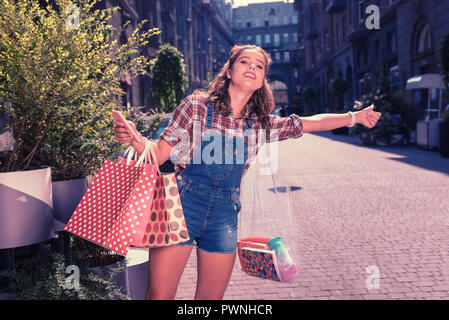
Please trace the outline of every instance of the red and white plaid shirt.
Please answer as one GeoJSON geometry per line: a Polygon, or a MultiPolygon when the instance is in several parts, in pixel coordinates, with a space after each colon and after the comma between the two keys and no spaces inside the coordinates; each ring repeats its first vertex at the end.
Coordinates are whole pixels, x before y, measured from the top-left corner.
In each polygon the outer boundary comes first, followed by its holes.
{"type": "MultiPolygon", "coordinates": [[[[181,172],[191,160],[195,151],[201,146],[202,136],[206,129],[207,111],[206,99],[208,95],[191,95],[186,97],[173,113],[173,117],[169,123],[168,127],[164,130],[160,137],[179,152],[175,165],[175,172],[181,172]]],[[[247,120],[253,119],[253,123],[248,138],[247,150],[248,154],[243,175],[245,174],[260,148],[265,141],[265,132],[260,121],[254,113],[250,113],[246,105],[240,117],[235,117],[232,112],[229,116],[224,116],[215,112],[213,113],[211,129],[223,135],[231,134],[237,137],[245,137],[244,131],[247,127],[247,120]]],[[[302,122],[299,116],[295,114],[285,117],[281,117],[270,114],[270,120],[271,128],[269,142],[281,141],[291,138],[298,138],[302,136],[303,130],[302,122]]]]}

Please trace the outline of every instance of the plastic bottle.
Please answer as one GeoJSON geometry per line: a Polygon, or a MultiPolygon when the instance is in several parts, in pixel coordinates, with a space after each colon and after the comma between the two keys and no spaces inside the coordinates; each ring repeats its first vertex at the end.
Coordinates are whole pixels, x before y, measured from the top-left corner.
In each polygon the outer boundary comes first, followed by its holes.
{"type": "Polygon", "coordinates": [[[276,254],[281,275],[281,280],[285,282],[290,282],[298,275],[298,271],[296,266],[289,254],[288,251],[280,237],[275,237],[270,239],[267,243],[273,251],[275,249],[276,254]]]}

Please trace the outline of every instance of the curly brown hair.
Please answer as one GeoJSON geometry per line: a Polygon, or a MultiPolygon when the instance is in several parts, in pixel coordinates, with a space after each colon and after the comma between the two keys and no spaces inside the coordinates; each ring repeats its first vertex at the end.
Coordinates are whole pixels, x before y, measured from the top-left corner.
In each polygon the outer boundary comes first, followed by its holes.
{"type": "MultiPolygon", "coordinates": [[[[210,96],[205,103],[214,102],[214,110],[224,116],[229,116],[232,111],[228,89],[230,81],[227,77],[227,71],[230,70],[235,62],[243,52],[244,50],[251,49],[255,49],[263,55],[265,62],[265,76],[261,88],[256,89],[244,108],[249,108],[250,114],[254,113],[262,124],[262,128],[266,130],[266,135],[268,140],[271,127],[270,128],[269,116],[275,105],[272,90],[267,80],[266,76],[268,73],[270,65],[272,61],[268,53],[261,48],[255,45],[235,45],[230,51],[230,58],[224,65],[219,73],[212,81],[209,88],[206,92],[202,92],[210,96]]],[[[196,91],[196,93],[201,93],[200,91],[196,91]]]]}

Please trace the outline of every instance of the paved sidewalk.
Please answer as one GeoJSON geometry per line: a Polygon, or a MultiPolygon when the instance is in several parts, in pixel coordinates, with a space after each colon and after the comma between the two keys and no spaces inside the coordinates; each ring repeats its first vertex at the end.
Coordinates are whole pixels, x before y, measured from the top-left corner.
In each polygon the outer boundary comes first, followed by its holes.
{"type": "MultiPolygon", "coordinates": [[[[298,259],[300,274],[293,283],[285,284],[250,277],[241,272],[238,258],[224,299],[228,300],[251,299],[259,300],[272,299],[449,299],[449,159],[442,158],[438,152],[420,150],[413,146],[397,148],[366,147],[361,145],[355,136],[335,136],[328,132],[317,134],[305,134],[302,138],[279,143],[279,170],[275,177],[283,185],[293,186],[292,196],[294,224],[290,225],[274,200],[263,205],[274,212],[272,216],[261,215],[267,226],[279,228],[280,235],[293,231],[292,239],[294,248],[292,255],[298,259]],[[374,276],[373,271],[379,270],[379,283],[368,281],[374,276]]],[[[247,204],[252,204],[255,184],[261,193],[260,198],[267,199],[273,194],[271,180],[266,177],[256,177],[257,172],[251,168],[243,181],[241,224],[246,227],[255,219],[247,204]]],[[[196,281],[196,255],[193,251],[181,280],[176,299],[193,299],[196,281]]],[[[273,232],[267,227],[267,234],[273,232]]]]}

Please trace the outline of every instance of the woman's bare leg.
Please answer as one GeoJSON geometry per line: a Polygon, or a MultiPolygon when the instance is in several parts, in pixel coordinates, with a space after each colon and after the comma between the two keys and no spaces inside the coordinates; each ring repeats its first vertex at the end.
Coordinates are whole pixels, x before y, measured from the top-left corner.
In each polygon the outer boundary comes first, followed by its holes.
{"type": "Polygon", "coordinates": [[[148,283],[146,297],[147,300],[171,300],[175,298],[177,288],[181,277],[193,247],[194,246],[183,246],[175,245],[170,247],[152,248],[150,249],[149,258],[149,270],[148,283]]]}
{"type": "Polygon", "coordinates": [[[195,296],[195,300],[222,300],[229,281],[231,276],[235,260],[236,253],[229,254],[213,253],[209,253],[199,249],[197,252],[198,278],[195,296]]]}

